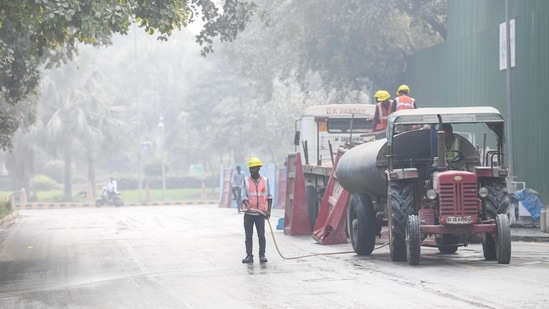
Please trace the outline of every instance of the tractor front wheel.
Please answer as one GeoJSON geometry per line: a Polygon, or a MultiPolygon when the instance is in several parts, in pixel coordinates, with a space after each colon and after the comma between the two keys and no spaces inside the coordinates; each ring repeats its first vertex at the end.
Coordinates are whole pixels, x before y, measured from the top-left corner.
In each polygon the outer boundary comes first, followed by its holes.
{"type": "Polygon", "coordinates": [[[483,235],[482,242],[483,254],[486,260],[496,260],[497,258],[496,252],[495,241],[491,233],[484,233],[483,235]]]}
{"type": "MultiPolygon", "coordinates": [[[[480,179],[480,185],[488,190],[488,195],[483,202],[483,219],[495,219],[497,224],[497,217],[501,214],[506,213],[509,205],[508,192],[505,181],[505,179],[495,178],[480,179]]],[[[497,239],[490,233],[484,233],[482,239],[482,244],[484,256],[486,260],[497,260],[498,258],[496,245],[497,239]]]]}
{"type": "Polygon", "coordinates": [[[501,264],[509,264],[511,257],[511,240],[510,225],[509,220],[507,216],[503,214],[499,214],[496,218],[497,234],[495,245],[495,249],[498,263],[501,264]]]}
{"type": "Polygon", "coordinates": [[[393,181],[389,183],[388,196],[389,220],[389,226],[388,230],[389,234],[389,244],[391,260],[394,261],[406,261],[406,243],[405,239],[406,227],[408,220],[408,216],[413,214],[414,210],[414,186],[412,181],[406,180],[402,180],[398,181],[393,181]]]}
{"type": "Polygon", "coordinates": [[[408,215],[408,221],[406,231],[406,252],[407,258],[409,265],[418,265],[420,258],[421,244],[420,223],[417,215],[408,215]]]}

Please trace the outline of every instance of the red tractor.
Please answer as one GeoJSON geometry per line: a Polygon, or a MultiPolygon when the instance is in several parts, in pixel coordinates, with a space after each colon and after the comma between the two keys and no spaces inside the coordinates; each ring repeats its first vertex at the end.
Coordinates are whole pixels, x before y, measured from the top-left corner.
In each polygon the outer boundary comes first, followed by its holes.
{"type": "Polygon", "coordinates": [[[339,182],[352,196],[347,215],[348,232],[355,252],[364,255],[371,255],[383,225],[387,225],[391,260],[396,261],[407,261],[411,265],[419,265],[421,246],[437,247],[442,254],[454,254],[460,246],[465,246],[479,235],[482,242],[485,260],[496,260],[501,264],[509,264],[511,256],[511,244],[507,188],[506,182],[508,171],[504,164],[503,140],[504,136],[504,118],[496,109],[491,107],[465,107],[461,108],[427,108],[398,111],[389,116],[386,138],[356,146],[345,153],[336,167],[336,175],[339,182]],[[484,145],[480,147],[473,145],[475,134],[462,134],[454,132],[452,125],[467,132],[482,133],[480,126],[494,133],[488,138],[484,132],[484,145]],[[488,150],[488,144],[494,144],[493,150],[488,150]]]}

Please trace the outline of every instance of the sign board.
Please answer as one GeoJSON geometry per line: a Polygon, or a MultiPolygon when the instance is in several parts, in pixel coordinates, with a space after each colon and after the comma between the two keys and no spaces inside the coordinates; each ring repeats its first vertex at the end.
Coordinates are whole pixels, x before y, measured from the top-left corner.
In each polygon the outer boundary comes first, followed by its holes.
{"type": "MultiPolygon", "coordinates": [[[[507,51],[506,26],[506,22],[500,24],[499,31],[499,67],[500,71],[507,69],[507,51]]],[[[511,67],[515,67],[515,21],[513,18],[510,22],[509,28],[510,27],[511,57],[510,56],[511,67]]]]}

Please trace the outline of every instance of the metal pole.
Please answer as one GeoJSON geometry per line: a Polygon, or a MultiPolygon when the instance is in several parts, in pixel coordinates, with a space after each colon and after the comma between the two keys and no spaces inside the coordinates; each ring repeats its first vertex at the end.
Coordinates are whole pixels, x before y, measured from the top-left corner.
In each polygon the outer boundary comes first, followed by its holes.
{"type": "Polygon", "coordinates": [[[505,0],[505,9],[506,31],[506,86],[507,108],[507,137],[509,169],[509,175],[514,176],[514,154],[513,131],[513,123],[512,100],[511,75],[511,42],[510,27],[509,4],[509,0],[505,0]]]}
{"type": "Polygon", "coordinates": [[[134,90],[136,103],[137,115],[138,142],[138,183],[139,201],[142,202],[142,154],[141,129],[140,114],[139,93],[137,65],[137,30],[136,25],[134,20],[134,64],[135,80],[134,85],[135,89],[134,90]]]}
{"type": "Polygon", "coordinates": [[[164,202],[166,200],[166,196],[165,194],[166,190],[165,171],[165,127],[163,121],[163,117],[160,117],[158,125],[161,131],[161,160],[162,168],[161,166],[162,176],[162,196],[164,202]]]}

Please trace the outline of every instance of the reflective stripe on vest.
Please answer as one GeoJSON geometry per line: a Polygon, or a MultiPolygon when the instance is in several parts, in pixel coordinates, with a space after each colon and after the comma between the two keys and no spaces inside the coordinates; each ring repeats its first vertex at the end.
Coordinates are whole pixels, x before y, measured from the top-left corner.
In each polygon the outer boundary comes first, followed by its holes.
{"type": "MultiPolygon", "coordinates": [[[[451,147],[447,150],[451,150],[458,151],[460,150],[460,139],[455,137],[454,138],[454,142],[453,140],[451,147]]],[[[455,153],[453,152],[450,152],[446,153],[446,158],[448,159],[452,159],[455,157],[455,153]]]]}
{"type": "MultiPolygon", "coordinates": [[[[461,139],[454,136],[454,142],[453,140],[451,147],[447,150],[460,151],[460,147],[461,139]]],[[[446,160],[452,160],[459,154],[456,152],[447,152],[445,156],[446,160]]],[[[462,165],[462,166],[457,169],[459,170],[466,170],[466,166],[464,165],[462,165]]]]}
{"type": "Polygon", "coordinates": [[[257,183],[249,176],[244,178],[245,189],[247,190],[247,197],[250,207],[252,211],[256,210],[260,210],[263,212],[268,212],[268,201],[267,203],[268,193],[266,187],[267,182],[267,178],[263,176],[259,178],[257,183]]]}
{"type": "Polygon", "coordinates": [[[391,104],[389,102],[389,106],[385,109],[384,107],[383,109],[382,103],[378,103],[377,106],[378,108],[379,122],[376,124],[375,131],[384,130],[387,128],[387,122],[388,116],[390,113],[391,108],[391,104]]]}
{"type": "Polygon", "coordinates": [[[395,98],[396,106],[396,110],[410,109],[414,109],[414,102],[415,100],[410,97],[405,95],[398,96],[400,97],[395,98]]]}

